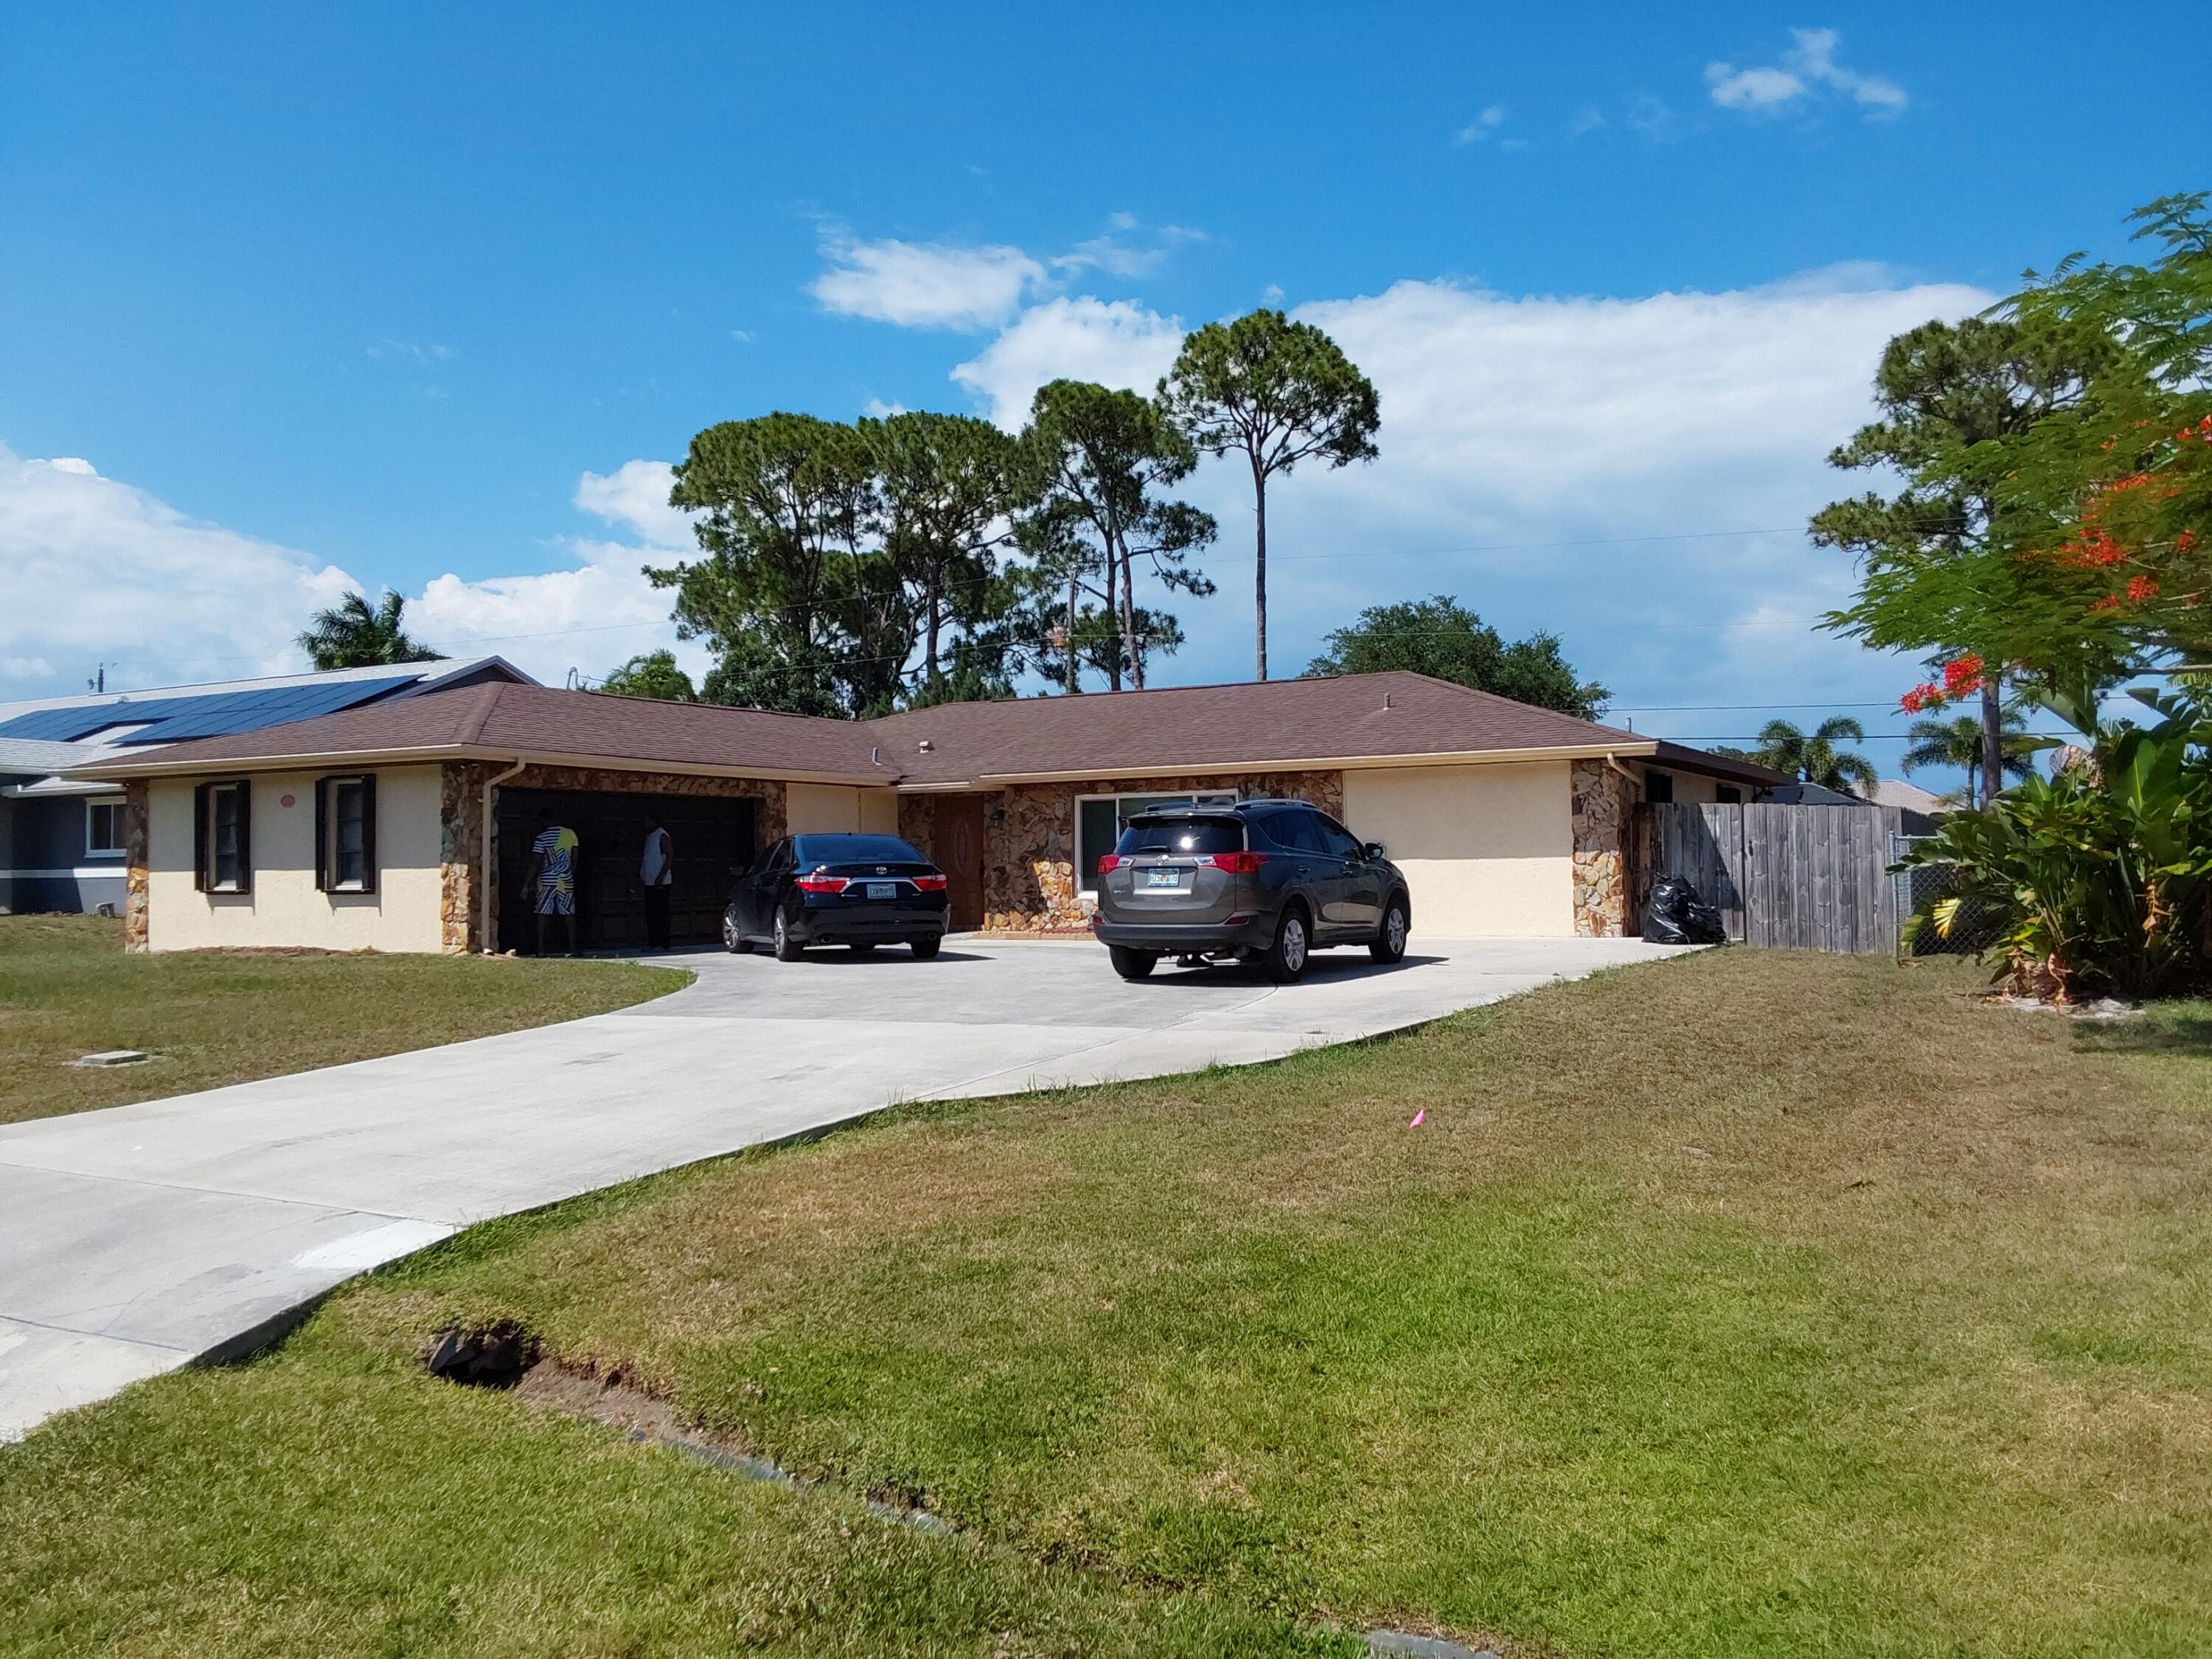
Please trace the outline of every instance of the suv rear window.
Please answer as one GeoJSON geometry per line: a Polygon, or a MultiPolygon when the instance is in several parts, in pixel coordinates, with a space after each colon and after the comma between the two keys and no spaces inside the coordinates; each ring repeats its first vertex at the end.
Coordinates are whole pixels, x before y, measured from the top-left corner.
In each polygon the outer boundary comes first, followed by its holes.
{"type": "Polygon", "coordinates": [[[1139,854],[1211,854],[1243,849],[1244,844],[1243,823],[1234,817],[1141,817],[1131,822],[1124,830],[1115,850],[1122,858],[1139,854]]]}

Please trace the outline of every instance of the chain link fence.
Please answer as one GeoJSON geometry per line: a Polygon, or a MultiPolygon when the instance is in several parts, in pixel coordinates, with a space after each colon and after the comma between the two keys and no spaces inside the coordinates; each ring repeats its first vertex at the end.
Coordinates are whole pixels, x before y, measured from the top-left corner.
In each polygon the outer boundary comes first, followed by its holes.
{"type": "MultiPolygon", "coordinates": [[[[1922,957],[1942,955],[1978,956],[1997,943],[2013,920],[2003,908],[1982,898],[1960,896],[1961,878],[1954,866],[1931,863],[1895,872],[1899,957],[1922,957]],[[1939,915],[1937,907],[1954,899],[1957,903],[1939,915]]],[[[1891,837],[1892,863],[1899,860],[1927,838],[1895,835],[1891,837]]]]}

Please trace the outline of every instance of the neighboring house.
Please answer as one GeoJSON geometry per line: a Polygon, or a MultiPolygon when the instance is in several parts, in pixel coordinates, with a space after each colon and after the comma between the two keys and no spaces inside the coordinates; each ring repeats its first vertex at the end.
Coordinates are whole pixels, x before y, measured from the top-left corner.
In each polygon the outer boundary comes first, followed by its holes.
{"type": "Polygon", "coordinates": [[[481,657],[127,692],[97,693],[0,705],[0,912],[124,912],[129,862],[124,792],[116,783],[76,780],[62,775],[104,759],[141,753],[182,740],[236,733],[387,699],[496,680],[535,684],[500,658],[481,657]]]}
{"type": "Polygon", "coordinates": [[[1869,797],[1876,805],[1899,809],[1901,833],[1917,837],[1935,833],[1939,817],[1957,809],[1957,803],[1903,780],[1886,778],[1878,781],[1869,797]]]}
{"type": "Polygon", "coordinates": [[[1870,794],[1863,796],[1806,782],[1791,782],[1759,793],[1759,800],[1783,805],[1875,805],[1899,809],[1900,834],[1916,836],[1932,834],[1937,817],[1955,808],[1954,805],[1918,787],[1898,779],[1880,779],[1870,794]]]}
{"type": "Polygon", "coordinates": [[[453,952],[514,945],[524,938],[526,850],[542,807],[580,835],[579,917],[586,945],[625,946],[643,939],[635,862],[648,808],[670,827],[678,850],[678,938],[712,939],[733,872],[783,836],[821,830],[896,830],[924,849],[950,876],[954,926],[1002,933],[1081,933],[1098,864],[1132,813],[1154,803],[1273,795],[1305,798],[1388,849],[1408,875],[1417,929],[1443,934],[1618,935],[1629,929],[1626,824],[1638,800],[1736,799],[1787,780],[1765,769],[1406,672],[943,705],[870,721],[847,721],[497,684],[380,702],[311,720],[99,762],[76,775],[126,795],[125,842],[144,850],[126,921],[135,949],[285,945],[453,952]]]}

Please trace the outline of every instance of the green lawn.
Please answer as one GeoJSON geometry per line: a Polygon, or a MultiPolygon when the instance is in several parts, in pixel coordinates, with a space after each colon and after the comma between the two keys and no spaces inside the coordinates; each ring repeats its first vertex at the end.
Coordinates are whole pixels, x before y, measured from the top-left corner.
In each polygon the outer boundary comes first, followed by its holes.
{"type": "Polygon", "coordinates": [[[0,916],[0,1123],[106,1106],[318,1067],[596,1013],[663,995],[689,981],[683,972],[617,963],[307,953],[200,952],[132,957],[122,951],[120,921],[82,915],[0,916]],[[111,1070],[78,1070],[68,1064],[85,1053],[131,1048],[154,1054],[149,1064],[111,1070]]]}
{"type": "Polygon", "coordinates": [[[2094,1029],[1978,1003],[1966,969],[1736,951],[1600,975],[1386,1041],[1238,1072],[908,1113],[814,1145],[699,1167],[472,1231],[342,1294],[284,1351],[241,1370],[162,1378],[0,1451],[0,1648],[11,1652],[1171,1653],[1327,1651],[1330,1630],[1388,1622],[1492,1638],[1528,1656],[2202,1654],[2212,1622],[2212,1019],[2202,1006],[2094,1029]],[[945,1540],[871,1519],[836,1496],[769,1490],[502,1395],[430,1381],[415,1360],[435,1328],[517,1320],[557,1356],[670,1396],[695,1422],[842,1491],[921,1502],[963,1529],[945,1540]]]}

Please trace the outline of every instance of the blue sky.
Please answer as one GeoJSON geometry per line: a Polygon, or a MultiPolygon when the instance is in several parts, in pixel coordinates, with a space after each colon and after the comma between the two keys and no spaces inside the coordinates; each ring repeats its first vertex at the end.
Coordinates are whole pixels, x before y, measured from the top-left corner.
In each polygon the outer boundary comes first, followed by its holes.
{"type": "MultiPolygon", "coordinates": [[[[1865,380],[1886,334],[1934,314],[1961,314],[2075,246],[2115,252],[2129,206],[2206,181],[2208,148],[2144,93],[2136,55],[2085,49],[2078,7],[1995,7],[985,8],[247,8],[16,7],[0,33],[0,567],[20,597],[0,624],[0,696],[72,690],[99,660],[135,684],[276,667],[305,608],[354,582],[399,587],[438,643],[505,650],[541,674],[597,673],[666,637],[634,568],[683,531],[655,502],[658,473],[703,423],[786,407],[843,417],[880,405],[1010,411],[1053,372],[1148,382],[1182,326],[1276,301],[1331,326],[1383,392],[1382,462],[1358,474],[1295,479],[1272,504],[1275,670],[1292,672],[1360,604],[1448,591],[1513,633],[1548,626],[1646,731],[1741,737],[1761,714],[1667,705],[1885,701],[1911,675],[1804,627],[1849,581],[1794,530],[1837,486],[1820,459],[1863,415],[1865,380]]],[[[1224,467],[1192,486],[1222,518],[1215,599],[1181,606],[1192,642],[1160,678],[1217,680],[1249,672],[1249,505],[1224,467]]]]}

